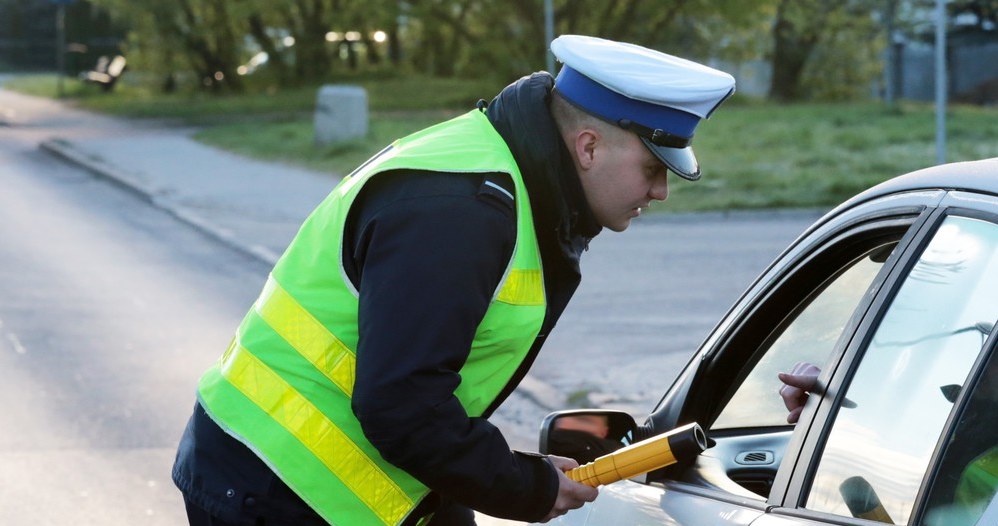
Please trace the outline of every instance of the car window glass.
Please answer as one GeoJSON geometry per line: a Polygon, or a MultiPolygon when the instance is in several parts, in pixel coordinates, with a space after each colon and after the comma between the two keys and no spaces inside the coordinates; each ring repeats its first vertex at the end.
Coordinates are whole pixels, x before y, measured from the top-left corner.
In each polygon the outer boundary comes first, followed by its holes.
{"type": "Polygon", "coordinates": [[[779,383],[776,373],[789,370],[795,362],[804,361],[816,364],[825,364],[845,326],[894,245],[892,244],[869,252],[851,263],[802,309],[794,319],[773,342],[722,410],[711,429],[786,425],[786,411],[783,401],[777,394],[779,383]]]}
{"type": "Polygon", "coordinates": [[[963,383],[982,346],[981,328],[993,324],[998,312],[998,226],[986,221],[951,216],[941,225],[902,284],[871,339],[839,408],[818,465],[807,500],[806,508],[848,516],[855,516],[897,524],[907,524],[916,495],[941,430],[952,408],[945,386],[963,383]]]}
{"type": "MultiPolygon", "coordinates": [[[[948,442],[937,474],[930,493],[924,524],[928,526],[970,526],[976,523],[995,496],[998,488],[998,421],[993,416],[998,408],[998,356],[992,355],[969,396],[967,403],[955,427],[955,431],[948,442]]],[[[948,398],[955,400],[961,388],[955,384],[948,387],[948,398]]],[[[987,337],[982,333],[992,327],[981,327],[982,338],[987,337]]]]}

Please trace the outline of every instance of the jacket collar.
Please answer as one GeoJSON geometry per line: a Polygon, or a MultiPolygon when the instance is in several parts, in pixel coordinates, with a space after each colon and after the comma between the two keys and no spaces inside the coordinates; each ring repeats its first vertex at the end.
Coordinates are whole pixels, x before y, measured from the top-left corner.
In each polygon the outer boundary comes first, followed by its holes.
{"type": "Polygon", "coordinates": [[[505,88],[488,104],[487,116],[509,147],[523,176],[531,201],[534,216],[541,235],[555,233],[560,244],[578,257],[579,253],[601,230],[589,207],[573,162],[549,110],[554,78],[546,72],[538,72],[520,79],[505,88]]]}

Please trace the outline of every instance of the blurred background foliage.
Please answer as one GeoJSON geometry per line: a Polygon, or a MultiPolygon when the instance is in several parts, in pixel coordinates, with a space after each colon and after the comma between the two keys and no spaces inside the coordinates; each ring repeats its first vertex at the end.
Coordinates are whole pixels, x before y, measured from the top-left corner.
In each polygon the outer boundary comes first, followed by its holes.
{"type": "MultiPolygon", "coordinates": [[[[294,0],[280,3],[267,0],[91,0],[131,28],[125,50],[145,71],[158,72],[168,86],[180,81],[200,80],[203,88],[240,92],[248,88],[237,70],[263,51],[268,59],[258,84],[287,87],[364,71],[371,73],[381,71],[419,73],[431,76],[511,79],[546,66],[543,0],[427,0],[404,2],[393,0],[294,0]]],[[[587,34],[644,45],[694,59],[735,62],[769,58],[773,63],[774,81],[785,87],[773,94],[782,100],[828,94],[820,90],[807,91],[807,87],[823,85],[827,78],[842,79],[841,86],[866,85],[879,72],[875,21],[882,2],[863,0],[682,0],[667,2],[642,0],[574,0],[554,2],[555,34],[587,34]],[[808,76],[808,58],[819,55],[831,45],[841,67],[808,76]]]]}
{"type": "MultiPolygon", "coordinates": [[[[508,81],[530,71],[545,69],[544,0],[81,0],[69,5],[67,31],[86,33],[79,26],[92,26],[90,32],[118,38],[120,51],[128,57],[131,74],[152,89],[236,93],[282,89],[352,78],[373,78],[415,74],[440,78],[456,77],[508,81]]],[[[840,100],[868,96],[884,70],[884,51],[890,34],[925,30],[925,12],[931,12],[932,0],[554,0],[554,34],[585,34],[632,42],[704,62],[736,66],[750,62],[765,62],[771,74],[766,94],[775,101],[840,100]]],[[[0,39],[28,26],[44,11],[53,9],[50,0],[0,0],[0,39]]],[[[998,0],[949,1],[951,19],[968,14],[993,28],[998,0]]]]}
{"type": "MultiPolygon", "coordinates": [[[[66,7],[67,74],[93,67],[97,56],[124,53],[129,69],[110,93],[68,77],[61,95],[69,104],[106,113],[197,126],[196,139],[237,153],[342,175],[398,137],[470,109],[479,98],[489,98],[521,75],[546,68],[544,0],[77,0],[66,7]],[[322,147],[315,143],[313,117],[318,86],[331,82],[364,86],[371,111],[367,137],[322,147]]],[[[554,0],[554,34],[586,34],[632,42],[703,62],[734,74],[740,91],[698,132],[697,151],[708,175],[696,185],[674,184],[668,211],[829,206],[891,176],[934,164],[933,0],[554,0]]],[[[998,71],[991,64],[998,59],[998,0],[948,1],[950,100],[948,107],[949,161],[998,157],[998,71]]],[[[54,70],[54,0],[0,0],[0,70],[54,70]]],[[[58,96],[54,74],[9,76],[3,87],[35,95],[58,96]]]]}

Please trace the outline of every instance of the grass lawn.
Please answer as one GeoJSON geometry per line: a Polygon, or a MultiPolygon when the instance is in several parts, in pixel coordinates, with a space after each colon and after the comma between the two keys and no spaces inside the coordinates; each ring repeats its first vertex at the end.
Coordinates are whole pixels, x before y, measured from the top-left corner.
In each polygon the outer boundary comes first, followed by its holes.
{"type": "MultiPolygon", "coordinates": [[[[704,171],[703,179],[693,184],[676,177],[672,178],[668,203],[651,208],[657,211],[686,211],[773,208],[829,207],[889,177],[935,164],[934,111],[930,105],[905,105],[901,113],[889,113],[875,103],[856,104],[734,105],[723,108],[699,128],[695,146],[704,171]]],[[[294,163],[333,173],[347,173],[395,138],[461,112],[423,112],[373,113],[367,139],[326,148],[314,147],[311,119],[301,119],[252,126],[229,124],[206,129],[196,136],[206,143],[247,155],[294,163]]],[[[998,157],[998,108],[953,107],[949,114],[948,158],[953,161],[998,157]]]]}
{"type": "Polygon", "coordinates": [[[313,123],[310,117],[251,125],[235,123],[219,125],[206,128],[196,134],[195,138],[208,144],[240,154],[302,166],[315,170],[343,175],[349,172],[397,138],[457,115],[459,111],[434,110],[414,112],[373,112],[370,117],[368,135],[364,139],[346,142],[321,148],[315,145],[313,123]]]}
{"type": "MultiPolygon", "coordinates": [[[[907,103],[897,112],[889,112],[878,103],[852,103],[848,104],[750,105],[724,107],[698,128],[695,145],[704,173],[703,179],[693,184],[674,183],[668,207],[678,210],[722,210],[736,208],[828,207],[890,177],[935,164],[935,113],[932,105],[907,103]]],[[[998,107],[953,106],[948,110],[947,125],[948,134],[947,157],[949,162],[998,157],[998,107]]]]}
{"type": "MultiPolygon", "coordinates": [[[[829,207],[889,177],[935,164],[935,119],[932,105],[907,103],[892,113],[875,102],[779,105],[741,101],[735,98],[699,127],[695,147],[704,170],[704,179],[693,184],[673,177],[669,202],[652,210],[682,211],[796,207],[829,207]]],[[[120,84],[108,95],[70,79],[66,83],[66,92],[75,105],[122,116],[164,118],[205,125],[197,140],[245,155],[299,165],[333,174],[345,174],[396,138],[469,109],[478,98],[489,98],[503,86],[494,82],[402,77],[358,80],[368,91],[372,114],[367,138],[325,148],[314,146],[312,120],[316,87],[254,93],[241,96],[163,95],[126,83],[120,84]]],[[[948,113],[948,160],[953,161],[998,157],[998,107],[951,106],[948,113]]],[[[20,91],[54,97],[56,81],[50,77],[20,77],[6,85],[20,91]]]]}
{"type": "MultiPolygon", "coordinates": [[[[138,83],[126,73],[116,85],[112,93],[103,93],[97,86],[85,84],[74,78],[64,79],[64,93],[67,100],[79,107],[118,116],[177,120],[189,124],[211,125],[227,121],[252,119],[285,120],[297,114],[306,114],[310,117],[315,105],[317,90],[316,86],[280,89],[261,87],[247,89],[247,93],[236,95],[214,95],[205,92],[164,94],[146,84],[138,83]]],[[[401,76],[397,77],[345,79],[342,83],[361,85],[367,90],[371,111],[398,111],[451,109],[469,107],[480,98],[489,98],[502,88],[505,84],[486,80],[463,80],[430,78],[418,76],[401,76]]],[[[55,98],[57,94],[56,76],[48,74],[18,76],[6,82],[3,87],[28,94],[55,98]]]]}

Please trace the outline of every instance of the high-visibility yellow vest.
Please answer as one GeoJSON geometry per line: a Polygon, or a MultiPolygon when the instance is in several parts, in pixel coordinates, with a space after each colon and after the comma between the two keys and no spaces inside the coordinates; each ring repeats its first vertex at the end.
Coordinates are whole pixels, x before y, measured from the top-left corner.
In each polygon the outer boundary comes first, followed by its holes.
{"type": "Polygon", "coordinates": [[[258,300],[243,320],[230,347],[200,381],[197,395],[207,412],[221,427],[254,450],[302,499],[331,524],[343,526],[396,525],[403,521],[429,490],[410,475],[384,460],[364,435],[349,403],[354,384],[358,331],[358,293],[342,269],[343,233],[348,211],[364,184],[379,173],[399,169],[463,173],[509,173],[515,186],[517,234],[513,255],[476,334],[455,395],[471,417],[480,416],[497,397],[522,363],[539,332],[546,311],[540,255],[524,182],[508,147],[481,112],[477,110],[398,140],[342,181],[306,220],[294,240],[275,266],[258,300]]]}

